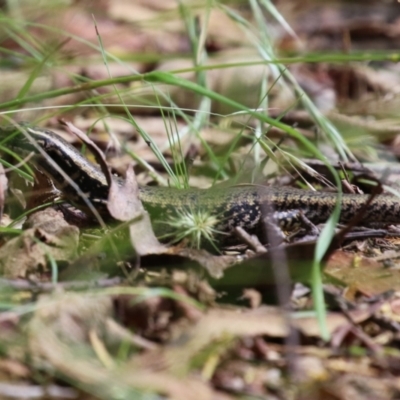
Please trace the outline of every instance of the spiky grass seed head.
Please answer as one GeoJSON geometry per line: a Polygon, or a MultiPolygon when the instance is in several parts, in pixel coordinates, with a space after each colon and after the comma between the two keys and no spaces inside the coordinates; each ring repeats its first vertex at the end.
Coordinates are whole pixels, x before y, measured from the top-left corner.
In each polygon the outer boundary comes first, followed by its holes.
{"type": "Polygon", "coordinates": [[[177,210],[175,214],[163,222],[168,226],[168,237],[173,237],[176,242],[186,239],[190,243],[191,247],[199,249],[204,241],[208,242],[217,250],[215,243],[217,234],[218,235],[224,234],[215,228],[218,223],[218,218],[213,215],[209,212],[205,210],[200,210],[187,209],[185,210],[177,210]]]}

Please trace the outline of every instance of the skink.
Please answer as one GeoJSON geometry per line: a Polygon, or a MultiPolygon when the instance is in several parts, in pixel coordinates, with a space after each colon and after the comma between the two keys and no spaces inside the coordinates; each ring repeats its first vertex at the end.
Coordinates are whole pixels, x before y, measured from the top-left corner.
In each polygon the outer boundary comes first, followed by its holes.
{"type": "MultiPolygon", "coordinates": [[[[258,230],[263,223],[263,216],[268,208],[278,214],[281,225],[291,225],[300,211],[310,221],[315,224],[324,222],[330,217],[337,200],[336,193],[310,191],[285,187],[264,187],[248,185],[225,188],[197,189],[188,189],[182,190],[164,187],[140,187],[140,198],[145,208],[152,214],[156,214],[158,219],[166,219],[180,210],[202,210],[215,216],[217,221],[216,229],[229,234],[235,226],[240,226],[250,232],[258,230]]],[[[30,136],[31,141],[23,134],[16,135],[7,142],[11,147],[24,151],[32,151],[37,153],[36,166],[49,177],[67,200],[71,202],[78,208],[86,210],[86,205],[82,198],[82,193],[99,209],[104,210],[109,191],[105,176],[97,166],[89,161],[74,147],[52,131],[23,124],[22,128],[30,136]],[[80,187],[81,194],[77,193],[68,180],[49,161],[49,156],[72,181],[80,187]],[[46,156],[40,155],[37,146],[45,152],[46,156]],[[35,147],[32,140],[38,145],[35,147]]],[[[400,223],[400,202],[397,197],[384,194],[375,197],[364,213],[363,222],[367,224],[389,224],[400,223]]],[[[368,195],[343,194],[341,206],[340,222],[345,223],[361,210],[368,200],[368,195]]],[[[6,137],[19,130],[14,127],[0,127],[0,136],[6,137]]],[[[123,179],[115,177],[120,184],[123,179]]]]}

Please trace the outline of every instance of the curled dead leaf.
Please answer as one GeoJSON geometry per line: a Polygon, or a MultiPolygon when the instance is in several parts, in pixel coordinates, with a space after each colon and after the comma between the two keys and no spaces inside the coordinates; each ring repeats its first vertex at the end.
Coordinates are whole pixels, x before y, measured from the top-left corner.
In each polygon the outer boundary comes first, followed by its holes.
{"type": "Polygon", "coordinates": [[[28,228],[17,237],[10,240],[0,248],[0,268],[5,278],[14,278],[25,277],[31,274],[38,274],[39,269],[45,269],[49,262],[50,257],[57,262],[63,261],[69,262],[76,256],[76,252],[79,240],[79,230],[77,227],[68,225],[63,218],[62,213],[50,208],[31,215],[27,222],[28,228]]]}

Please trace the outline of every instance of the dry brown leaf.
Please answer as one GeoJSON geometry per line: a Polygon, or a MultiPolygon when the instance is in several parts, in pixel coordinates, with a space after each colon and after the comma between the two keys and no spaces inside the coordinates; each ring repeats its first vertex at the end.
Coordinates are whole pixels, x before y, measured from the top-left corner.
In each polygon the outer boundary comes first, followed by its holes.
{"type": "Polygon", "coordinates": [[[358,292],[368,296],[374,296],[390,290],[400,290],[400,271],[396,269],[389,269],[376,260],[349,253],[337,251],[330,257],[325,269],[325,273],[330,277],[340,282],[344,285],[350,287],[353,292],[358,292]]]}
{"type": "Polygon", "coordinates": [[[62,213],[50,208],[32,215],[28,221],[28,228],[17,237],[10,240],[0,248],[0,268],[5,278],[15,278],[26,277],[30,274],[39,274],[39,268],[44,268],[48,265],[50,257],[59,262],[61,261],[70,262],[76,255],[77,247],[79,240],[79,230],[77,227],[68,225],[65,221],[62,213]]]}
{"type": "MultiPolygon", "coordinates": [[[[118,0],[110,2],[109,14],[111,18],[118,20],[140,23],[141,22],[152,20],[156,19],[159,15],[158,11],[154,10],[145,3],[143,4],[139,1],[134,2],[125,0],[118,0]]],[[[171,3],[169,8],[176,7],[176,3],[174,4],[169,0],[165,0],[159,3],[171,3]]]]}
{"type": "Polygon", "coordinates": [[[121,187],[116,181],[112,181],[109,194],[108,203],[108,209],[111,215],[116,219],[122,221],[129,221],[135,219],[140,219],[145,211],[139,199],[139,189],[135,177],[132,164],[130,165],[126,173],[126,179],[121,187]]]}
{"type": "Polygon", "coordinates": [[[111,185],[108,202],[108,209],[113,217],[122,221],[132,221],[129,226],[131,242],[138,255],[143,256],[149,254],[158,254],[165,251],[165,246],[161,245],[157,239],[153,231],[150,218],[147,212],[144,208],[139,198],[139,189],[135,177],[132,165],[127,169],[126,178],[124,184],[120,187],[114,180],[111,185]]]}
{"type": "Polygon", "coordinates": [[[10,359],[4,359],[0,361],[0,371],[2,371],[2,373],[5,373],[10,376],[26,379],[29,379],[31,372],[27,366],[16,360],[10,359]]]}

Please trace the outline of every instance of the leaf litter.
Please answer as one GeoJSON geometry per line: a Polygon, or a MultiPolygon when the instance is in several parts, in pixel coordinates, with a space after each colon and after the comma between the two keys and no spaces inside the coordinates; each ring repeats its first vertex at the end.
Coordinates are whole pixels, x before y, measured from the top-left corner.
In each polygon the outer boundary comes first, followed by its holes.
{"type": "MultiPolygon", "coordinates": [[[[103,115],[88,106],[70,107],[62,117],[74,122],[69,129],[91,130],[91,139],[66,137],[76,145],[83,141],[112,183],[114,179],[98,146],[109,151],[107,131],[112,136],[113,169],[126,176],[125,186],[111,185],[108,210],[122,225],[99,228],[78,227],[65,221],[61,213],[50,208],[30,216],[19,235],[5,227],[0,254],[2,298],[5,310],[0,314],[1,337],[4,348],[0,369],[5,377],[0,386],[1,395],[8,393],[5,381],[31,398],[44,377],[49,391],[41,391],[43,397],[55,392],[69,398],[87,393],[98,398],[234,399],[242,396],[273,399],[300,398],[397,398],[400,391],[398,376],[398,334],[399,306],[397,283],[398,242],[395,230],[378,239],[369,233],[355,241],[338,233],[326,259],[325,272],[326,331],[331,335],[328,341],[321,333],[309,291],[294,291],[293,282],[310,283],[316,238],[292,236],[292,243],[281,245],[278,252],[263,253],[262,244],[247,236],[246,243],[219,249],[219,254],[191,248],[184,242],[174,246],[159,242],[138,196],[137,183],[152,183],[143,163],[121,155],[116,137],[167,182],[171,180],[136,129],[117,114],[129,110],[142,130],[150,132],[171,165],[173,160],[165,130],[181,140],[181,160],[190,170],[190,182],[205,187],[213,181],[257,181],[286,184],[306,179],[317,185],[332,178],[323,170],[323,180],[311,168],[320,170],[313,159],[304,171],[299,163],[294,169],[285,152],[310,156],[301,145],[275,128],[261,127],[272,147],[260,158],[257,120],[236,113],[226,103],[211,103],[209,122],[198,125],[195,119],[202,97],[176,87],[147,85],[144,80],[129,82],[38,101],[41,110],[17,109],[14,118],[47,121],[45,126],[60,129],[53,110],[88,100],[104,102],[103,115]],[[184,109],[184,116],[172,113],[160,118],[159,106],[184,109]],[[283,271],[289,278],[281,282],[276,277],[283,271]],[[61,391],[68,383],[75,391],[61,391]]],[[[43,26],[26,27],[43,47],[61,43],[59,52],[45,65],[29,88],[30,95],[75,85],[81,81],[104,80],[136,72],[182,70],[194,64],[174,56],[194,48],[174,2],[99,2],[102,16],[95,15],[105,51],[127,58],[126,64],[110,61],[105,70],[96,41],[89,6],[65,3],[58,17],[21,6],[20,15],[43,26]],[[44,26],[59,27],[58,33],[50,36],[44,26]],[[66,42],[62,31],[74,35],[66,42]]],[[[383,61],[380,69],[348,63],[287,65],[293,75],[322,112],[330,118],[360,160],[374,164],[377,160],[394,161],[398,154],[398,66],[383,61]]],[[[255,32],[245,31],[245,22],[258,23],[249,5],[230,8],[212,8],[204,48],[216,56],[206,61],[209,89],[256,109],[265,106],[259,88],[269,86],[267,112],[298,127],[304,136],[313,140],[316,130],[309,112],[301,110],[291,87],[275,83],[277,77],[256,50],[243,49],[255,32]],[[218,65],[256,61],[259,65],[217,68],[218,65]]],[[[357,50],[374,47],[381,50],[398,42],[398,20],[393,5],[363,4],[362,20],[355,18],[352,5],[339,2],[337,7],[312,2],[299,9],[281,6],[281,10],[298,36],[305,36],[309,52],[348,46],[357,50]]],[[[14,64],[1,84],[1,102],[13,101],[23,89],[14,82],[29,81],[30,73],[14,64]]],[[[298,50],[299,43],[274,20],[269,23],[276,31],[277,44],[281,52],[298,50]]],[[[2,37],[2,46],[22,57],[38,49],[16,36],[2,37]]],[[[352,180],[360,172],[352,165],[338,162],[336,151],[321,140],[320,146],[339,170],[344,168],[352,180]]],[[[200,70],[185,72],[187,78],[199,83],[200,70]]],[[[198,10],[198,21],[205,22],[208,11],[198,10]]],[[[3,207],[9,212],[10,192],[3,207]]],[[[356,187],[364,188],[361,174],[356,187]]],[[[393,177],[384,184],[396,182],[396,171],[393,177]]],[[[2,181],[1,193],[5,192],[6,181],[2,181]]]]}

